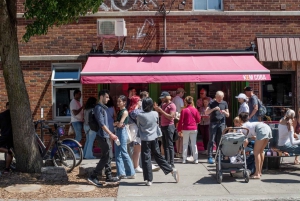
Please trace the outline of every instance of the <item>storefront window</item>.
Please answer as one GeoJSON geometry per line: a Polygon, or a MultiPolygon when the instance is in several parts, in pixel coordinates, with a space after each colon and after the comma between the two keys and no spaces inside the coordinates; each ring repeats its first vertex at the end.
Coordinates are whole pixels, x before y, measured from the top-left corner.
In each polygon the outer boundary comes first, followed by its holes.
{"type": "Polygon", "coordinates": [[[52,111],[53,115],[53,119],[59,121],[66,122],[70,121],[70,117],[71,115],[69,106],[70,102],[73,98],[73,92],[77,89],[82,90],[82,86],[80,83],[80,76],[81,64],[77,63],[73,64],[52,64],[52,85],[53,89],[52,90],[53,109],[52,111]]]}
{"type": "Polygon", "coordinates": [[[278,120],[282,117],[283,117],[285,112],[288,108],[292,108],[293,104],[292,82],[292,75],[290,74],[271,74],[271,81],[267,81],[263,83],[262,82],[263,96],[263,102],[266,106],[267,110],[267,115],[270,119],[274,121],[278,120]]]}

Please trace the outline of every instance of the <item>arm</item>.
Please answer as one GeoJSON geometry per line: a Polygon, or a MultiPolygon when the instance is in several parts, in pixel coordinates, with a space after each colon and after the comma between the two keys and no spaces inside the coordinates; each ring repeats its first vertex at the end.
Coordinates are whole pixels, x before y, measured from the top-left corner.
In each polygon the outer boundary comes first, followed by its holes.
{"type": "Polygon", "coordinates": [[[116,140],[118,137],[112,133],[109,129],[105,124],[105,123],[104,119],[105,121],[103,114],[101,114],[101,110],[102,110],[101,106],[97,106],[99,107],[95,107],[95,114],[94,114],[99,126],[100,127],[102,128],[104,132],[108,134],[112,140],[116,140]]]}
{"type": "Polygon", "coordinates": [[[198,111],[196,111],[196,114],[195,119],[197,124],[199,124],[201,121],[201,117],[198,111]]]}
{"type": "Polygon", "coordinates": [[[166,113],[163,109],[162,111],[162,108],[158,107],[153,108],[162,115],[168,119],[171,120],[174,118],[175,118],[176,109],[175,107],[175,111],[173,107],[172,108],[170,111],[170,114],[166,113]]]}
{"type": "Polygon", "coordinates": [[[180,114],[180,117],[177,127],[178,132],[181,132],[182,131],[183,117],[183,109],[180,114]]]}
{"type": "Polygon", "coordinates": [[[122,117],[121,118],[120,122],[118,122],[117,127],[121,128],[122,127],[124,126],[124,122],[127,116],[128,116],[128,112],[126,109],[123,113],[122,117]]]}
{"type": "Polygon", "coordinates": [[[227,109],[223,110],[222,109],[222,113],[226,114],[225,115],[225,117],[229,117],[230,113],[229,115],[229,110],[227,109]]]}
{"type": "Polygon", "coordinates": [[[252,112],[249,116],[249,118],[251,118],[255,115],[258,110],[258,105],[254,105],[253,111],[252,112]]]}
{"type": "Polygon", "coordinates": [[[298,145],[300,144],[300,140],[295,140],[294,135],[294,130],[293,121],[290,120],[287,124],[288,129],[288,133],[290,141],[292,145],[298,145]]]}
{"type": "Polygon", "coordinates": [[[212,112],[216,110],[221,110],[219,109],[221,108],[217,107],[210,109],[210,107],[207,107],[205,111],[205,114],[208,115],[212,113],[212,112]]]}

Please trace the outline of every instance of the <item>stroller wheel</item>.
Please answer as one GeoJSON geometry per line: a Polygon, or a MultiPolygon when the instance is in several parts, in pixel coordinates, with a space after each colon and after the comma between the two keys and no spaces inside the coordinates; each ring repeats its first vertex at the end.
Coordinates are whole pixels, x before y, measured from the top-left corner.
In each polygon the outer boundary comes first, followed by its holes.
{"type": "Polygon", "coordinates": [[[245,183],[248,183],[249,181],[250,176],[248,171],[246,170],[244,170],[244,175],[245,183]]]}
{"type": "Polygon", "coordinates": [[[220,185],[222,182],[222,177],[223,179],[222,172],[223,171],[219,171],[217,175],[217,181],[220,185]]]}

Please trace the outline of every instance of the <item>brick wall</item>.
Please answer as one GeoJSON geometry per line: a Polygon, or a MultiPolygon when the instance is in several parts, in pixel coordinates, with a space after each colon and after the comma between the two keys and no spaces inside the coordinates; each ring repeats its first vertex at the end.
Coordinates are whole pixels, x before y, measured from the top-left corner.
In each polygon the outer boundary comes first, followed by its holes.
{"type": "MultiPolygon", "coordinates": [[[[52,119],[52,91],[51,74],[52,76],[51,65],[53,63],[74,63],[74,61],[23,61],[21,63],[25,82],[29,96],[33,118],[35,120],[40,119],[41,107],[45,108],[44,109],[44,117],[47,121],[52,119]]],[[[8,100],[5,85],[2,68],[0,66],[0,88],[1,86],[0,95],[0,111],[3,111],[5,109],[5,105],[8,100]]],[[[97,85],[83,85],[82,92],[83,90],[83,102],[87,101],[88,97],[92,96],[97,97],[97,85]]],[[[77,63],[80,61],[75,61],[77,63]]],[[[83,62],[84,67],[85,62],[83,62]]]]}
{"type": "MultiPolygon", "coordinates": [[[[279,17],[263,16],[167,16],[167,49],[244,49],[249,46],[250,41],[255,40],[257,34],[272,35],[293,35],[300,34],[300,19],[296,16],[281,16],[279,17]]],[[[54,55],[85,54],[91,50],[92,43],[96,42],[100,45],[101,39],[96,37],[96,24],[97,18],[87,17],[79,20],[78,24],[65,25],[60,28],[55,27],[49,31],[48,35],[33,37],[27,44],[20,41],[20,55],[54,55]]],[[[125,17],[126,25],[128,32],[125,49],[128,50],[159,50],[164,47],[163,24],[163,17],[125,17]],[[146,36],[136,40],[138,28],[142,27],[146,19],[153,19],[155,26],[150,26],[147,22],[144,31],[146,36]]],[[[22,19],[18,19],[18,37],[21,38],[25,31],[26,20],[22,19]]],[[[116,39],[105,40],[106,50],[113,50],[118,44],[116,39]]]]}
{"type": "Polygon", "coordinates": [[[299,11],[300,9],[300,2],[297,0],[223,0],[224,4],[223,4],[225,12],[226,11],[299,11]]]}
{"type": "MultiPolygon", "coordinates": [[[[300,11],[300,2],[297,0],[223,0],[223,5],[224,11],[300,11]],[[284,9],[280,6],[284,5],[285,7],[284,9]]],[[[99,11],[104,11],[117,12],[121,10],[124,11],[157,11],[160,5],[162,5],[162,0],[155,0],[151,1],[149,0],[145,0],[148,2],[147,7],[144,7],[143,1],[130,0],[123,6],[120,1],[104,0],[104,5],[100,6],[99,11]],[[136,6],[134,6],[134,2],[136,2],[136,6]],[[110,2],[114,2],[113,4],[110,2]]],[[[178,8],[181,4],[182,0],[175,0],[173,5],[171,8],[172,11],[188,11],[193,10],[193,0],[187,0],[185,5],[182,10],[178,8]]],[[[17,0],[17,13],[24,13],[25,9],[23,4],[26,0],[17,0]]],[[[169,9],[171,0],[165,0],[165,4],[168,11],[169,9]]]]}

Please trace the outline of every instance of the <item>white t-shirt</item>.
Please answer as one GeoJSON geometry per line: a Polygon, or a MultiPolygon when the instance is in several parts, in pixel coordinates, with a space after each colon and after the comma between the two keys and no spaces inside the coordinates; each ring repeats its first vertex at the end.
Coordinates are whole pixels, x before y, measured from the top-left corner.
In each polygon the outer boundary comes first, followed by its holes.
{"type": "Polygon", "coordinates": [[[73,113],[73,110],[79,110],[77,109],[81,108],[81,106],[80,102],[74,99],[73,98],[71,102],[70,102],[71,118],[71,122],[78,122],[78,121],[82,122],[83,120],[83,110],[79,111],[81,112],[75,116],[73,113]]]}
{"type": "Polygon", "coordinates": [[[292,127],[291,131],[288,131],[287,125],[285,125],[279,124],[278,127],[278,132],[279,136],[278,141],[278,146],[283,146],[289,143],[291,143],[293,145],[298,145],[300,144],[300,140],[296,140],[294,137],[294,128],[292,127]]]}
{"type": "MultiPolygon", "coordinates": [[[[249,121],[245,122],[243,125],[242,123],[242,127],[248,128],[249,130],[249,134],[248,132],[247,138],[252,138],[250,137],[256,136],[255,128],[257,124],[262,123],[260,122],[250,122],[249,121]]],[[[247,132],[246,129],[242,129],[242,131],[246,136],[247,132]]]]}
{"type": "Polygon", "coordinates": [[[238,114],[242,113],[240,112],[245,112],[249,113],[249,107],[247,103],[245,102],[241,104],[239,109],[238,114]]]}
{"type": "Polygon", "coordinates": [[[176,112],[180,113],[182,108],[183,106],[184,108],[184,103],[183,99],[178,96],[174,97],[172,101],[176,106],[176,112]]]}

